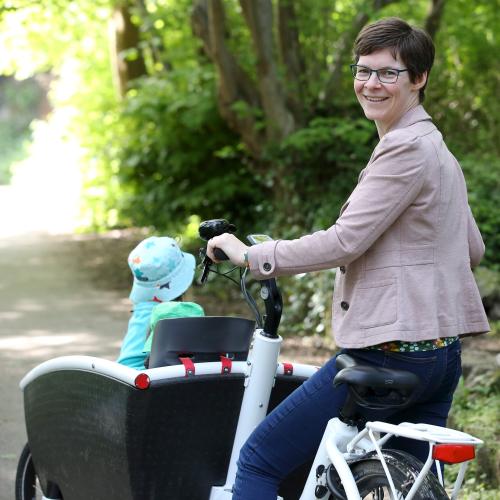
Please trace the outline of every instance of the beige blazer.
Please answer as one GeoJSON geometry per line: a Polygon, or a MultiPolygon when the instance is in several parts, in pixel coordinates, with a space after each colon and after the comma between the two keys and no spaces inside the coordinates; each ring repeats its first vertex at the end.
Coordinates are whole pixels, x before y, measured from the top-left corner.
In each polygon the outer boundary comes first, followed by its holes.
{"type": "Polygon", "coordinates": [[[338,267],[335,281],[333,305],[333,330],[336,343],[340,347],[359,348],[393,340],[416,341],[489,331],[489,325],[471,269],[479,263],[484,253],[484,244],[468,205],[465,181],[459,164],[447,148],[441,135],[421,105],[405,114],[377,145],[367,166],[360,174],[358,184],[342,208],[338,219],[331,228],[296,239],[267,242],[251,247],[248,254],[251,273],[258,279],[338,267]]]}

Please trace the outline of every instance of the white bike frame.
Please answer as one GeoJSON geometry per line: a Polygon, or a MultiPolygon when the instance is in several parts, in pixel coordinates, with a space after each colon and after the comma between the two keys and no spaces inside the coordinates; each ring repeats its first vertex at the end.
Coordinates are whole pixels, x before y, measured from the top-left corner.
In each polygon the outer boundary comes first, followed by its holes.
{"type": "MultiPolygon", "coordinates": [[[[358,433],[356,427],[349,426],[336,418],[329,421],[302,494],[299,500],[309,500],[316,499],[315,488],[319,484],[316,475],[317,468],[321,465],[328,467],[331,463],[337,471],[349,500],[360,500],[360,495],[347,460],[364,455],[369,452],[376,451],[389,483],[392,499],[400,498],[397,493],[389,470],[382,452],[381,448],[392,436],[397,436],[429,442],[429,455],[422,469],[404,500],[411,500],[417,492],[425,477],[429,472],[434,461],[433,456],[434,447],[438,444],[450,444],[479,446],[482,441],[468,434],[451,429],[425,424],[403,423],[396,425],[380,422],[367,422],[365,428],[358,433]]],[[[450,499],[455,500],[458,496],[469,460],[461,463],[450,499]]],[[[435,461],[440,483],[444,488],[444,480],[442,476],[439,461],[435,461]]],[[[328,498],[329,492],[323,497],[328,498]]]]}

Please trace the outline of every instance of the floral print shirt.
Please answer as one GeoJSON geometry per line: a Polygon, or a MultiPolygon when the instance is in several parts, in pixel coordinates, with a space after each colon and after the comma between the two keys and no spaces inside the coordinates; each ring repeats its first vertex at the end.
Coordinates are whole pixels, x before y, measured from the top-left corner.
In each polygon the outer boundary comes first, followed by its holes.
{"type": "Polygon", "coordinates": [[[455,336],[415,342],[395,341],[387,342],[369,347],[366,349],[375,350],[380,350],[392,352],[411,352],[435,350],[449,345],[459,339],[455,336]]]}

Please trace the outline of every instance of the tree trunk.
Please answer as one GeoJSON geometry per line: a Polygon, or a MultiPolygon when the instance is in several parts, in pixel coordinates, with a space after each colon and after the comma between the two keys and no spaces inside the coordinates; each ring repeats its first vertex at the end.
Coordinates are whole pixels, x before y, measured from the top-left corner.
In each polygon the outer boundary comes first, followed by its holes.
{"type": "Polygon", "coordinates": [[[432,0],[430,10],[427,18],[425,24],[425,29],[433,39],[434,39],[439,29],[444,11],[446,0],[432,0]]]}
{"type": "Polygon", "coordinates": [[[279,80],[274,56],[273,37],[273,13],[271,0],[240,0],[241,5],[246,22],[250,30],[257,59],[258,88],[265,119],[266,136],[269,143],[278,143],[290,134],[295,128],[295,121],[293,116],[286,105],[286,98],[279,80]]]}
{"type": "Polygon", "coordinates": [[[250,152],[254,157],[259,158],[266,140],[258,126],[256,110],[261,109],[260,100],[255,84],[238,63],[226,44],[226,32],[224,6],[221,0],[196,0],[192,14],[192,22],[193,32],[202,40],[205,53],[213,61],[219,77],[218,88],[218,99],[219,111],[232,130],[239,134],[250,152]]]}
{"type": "Polygon", "coordinates": [[[124,97],[132,81],[139,77],[147,74],[147,73],[142,53],[139,47],[140,35],[138,27],[132,23],[129,8],[129,3],[126,1],[115,4],[110,24],[111,56],[116,84],[121,97],[124,97]]]}
{"type": "MultiPolygon", "coordinates": [[[[296,120],[289,106],[289,101],[280,81],[274,56],[273,31],[273,16],[271,0],[240,0],[245,19],[251,34],[257,61],[257,82],[254,82],[239,64],[227,45],[228,30],[225,21],[224,6],[222,0],[196,0],[192,15],[193,32],[202,40],[205,52],[214,63],[219,77],[219,107],[221,114],[233,130],[239,134],[252,155],[260,159],[265,147],[273,143],[278,143],[296,129],[296,120]]],[[[288,62],[292,69],[292,64],[290,52],[288,62]]]]}
{"type": "Polygon", "coordinates": [[[286,72],[286,97],[288,106],[292,111],[295,119],[300,125],[304,125],[305,113],[304,107],[305,97],[304,79],[306,74],[304,61],[302,56],[299,38],[299,32],[293,0],[279,0],[278,5],[278,24],[279,44],[281,56],[286,72]]]}

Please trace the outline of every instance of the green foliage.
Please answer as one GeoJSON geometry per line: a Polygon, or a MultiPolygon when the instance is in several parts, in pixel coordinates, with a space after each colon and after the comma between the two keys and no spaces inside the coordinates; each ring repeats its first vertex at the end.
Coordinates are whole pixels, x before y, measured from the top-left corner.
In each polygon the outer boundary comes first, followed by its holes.
{"type": "MultiPolygon", "coordinates": [[[[500,405],[500,370],[487,371],[469,375],[465,380],[461,379],[459,386],[455,394],[449,421],[449,425],[459,430],[463,430],[483,440],[484,444],[479,448],[476,460],[472,461],[468,470],[462,497],[474,499],[489,499],[498,498],[498,465],[500,461],[500,426],[498,418],[498,409],[500,405]]],[[[458,466],[448,466],[446,469],[448,480],[454,479],[458,470],[458,466]]]]}
{"type": "Polygon", "coordinates": [[[375,138],[374,126],[365,120],[336,117],[320,117],[312,119],[307,127],[299,130],[285,139],[279,148],[271,153],[274,169],[268,172],[266,183],[273,187],[276,201],[282,209],[274,217],[274,227],[278,227],[280,237],[289,237],[296,236],[306,231],[330,226],[336,219],[343,203],[356,184],[356,179],[369,157],[375,138]]]}
{"type": "Polygon", "coordinates": [[[469,203],[475,218],[480,228],[486,247],[486,252],[482,265],[493,268],[500,272],[500,235],[499,231],[500,223],[500,183],[500,159],[492,155],[468,155],[460,160],[466,180],[469,193],[469,203]]]}
{"type": "MultiPolygon", "coordinates": [[[[119,104],[112,80],[106,25],[111,13],[110,2],[103,0],[97,4],[83,0],[66,5],[62,11],[58,10],[55,0],[46,4],[47,12],[42,16],[39,5],[27,6],[14,14],[20,28],[30,26],[25,32],[33,46],[28,50],[18,41],[17,31],[5,35],[8,44],[23,62],[23,69],[34,67],[38,61],[37,71],[52,65],[62,76],[52,96],[57,106],[72,107],[74,119],[69,133],[77,136],[86,153],[84,170],[86,203],[84,216],[88,227],[95,229],[119,226],[142,225],[177,232],[195,215],[204,218],[222,216],[237,220],[240,227],[251,226],[256,214],[262,219],[266,216],[261,202],[263,188],[248,167],[248,160],[242,151],[238,138],[229,131],[217,112],[213,69],[199,62],[199,43],[192,35],[189,20],[191,1],[185,0],[177,3],[148,1],[133,10],[133,21],[140,26],[143,36],[139,49],[145,53],[150,75],[142,80],[134,90],[130,90],[124,102],[119,104]],[[50,41],[57,41],[50,47],[46,47],[50,41]],[[43,57],[38,55],[39,48],[43,50],[43,57]],[[68,92],[68,84],[75,87],[68,92]]],[[[15,62],[11,61],[6,66],[16,71],[15,62]]]]}
{"type": "MultiPolygon", "coordinates": [[[[342,67],[342,79],[332,103],[322,101],[321,94],[342,44],[359,12],[368,12],[371,21],[388,15],[398,15],[419,26],[424,24],[430,1],[395,2],[376,12],[371,10],[373,3],[363,1],[297,0],[294,4],[305,66],[301,81],[306,125],[270,149],[257,161],[249,158],[239,139],[222,120],[217,112],[215,70],[202,53],[200,41],[193,36],[190,25],[191,0],[148,0],[133,4],[132,19],[141,30],[141,43],[129,53],[143,52],[149,73],[120,103],[114,90],[108,52],[107,23],[111,15],[112,2],[101,0],[26,2],[11,2],[23,7],[16,15],[15,30],[4,30],[1,36],[9,50],[1,68],[20,72],[19,60],[25,72],[36,72],[51,67],[73,85],[73,91],[52,95],[57,105],[72,106],[76,117],[69,133],[78,136],[87,153],[85,163],[87,224],[95,229],[117,226],[148,225],[158,230],[190,234],[186,241],[194,245],[193,229],[196,220],[222,216],[232,219],[241,228],[241,236],[250,231],[270,232],[275,237],[293,237],[332,225],[366,162],[377,139],[374,126],[363,117],[353,94],[347,62],[342,67]]],[[[427,92],[426,106],[445,134],[448,145],[462,163],[469,189],[470,203],[488,247],[483,265],[498,269],[500,215],[497,205],[499,183],[498,143],[495,134],[498,129],[498,111],[490,103],[496,102],[498,63],[494,56],[498,51],[498,20],[493,2],[458,0],[446,3],[442,22],[436,38],[437,55],[427,92]]],[[[306,278],[288,278],[283,282],[287,304],[282,331],[306,333],[328,329],[332,274],[322,273],[306,278]]],[[[256,59],[251,38],[237,0],[225,1],[228,44],[239,63],[254,79],[256,59]]],[[[251,114],[263,125],[263,112],[240,101],[234,107],[242,114],[251,114]]],[[[278,64],[280,76],[286,73],[278,64]]]]}
{"type": "Polygon", "coordinates": [[[456,0],[446,3],[443,21],[436,40],[437,49],[435,66],[431,74],[428,103],[429,110],[445,134],[448,144],[455,153],[464,155],[469,153],[499,155],[499,143],[497,139],[500,122],[500,112],[497,106],[491,105],[497,101],[500,65],[496,56],[500,48],[498,35],[500,24],[497,5],[489,0],[471,2],[467,0],[456,0]]]}
{"type": "Polygon", "coordinates": [[[315,334],[324,335],[331,335],[331,296],[335,274],[334,269],[317,273],[311,273],[290,277],[279,278],[279,285],[283,294],[284,307],[280,330],[280,334],[284,337],[298,335],[302,336],[315,334]]]}
{"type": "Polygon", "coordinates": [[[17,80],[12,77],[0,77],[0,149],[2,153],[0,160],[0,184],[5,184],[9,182],[11,174],[10,168],[13,163],[24,158],[27,153],[27,145],[31,138],[31,132],[29,126],[32,120],[37,117],[43,91],[33,78],[22,81],[17,80]]]}
{"type": "MultiPolygon", "coordinates": [[[[479,289],[484,307],[489,319],[492,320],[500,320],[500,271],[496,270],[496,266],[492,266],[489,268],[484,266],[480,266],[474,270],[475,279],[479,289]]],[[[497,326],[500,326],[500,322],[497,326]]]]}
{"type": "Polygon", "coordinates": [[[11,128],[0,122],[0,148],[2,151],[2,155],[0,158],[0,185],[9,183],[11,176],[11,165],[16,162],[22,160],[26,155],[27,151],[27,147],[30,137],[29,129],[28,129],[13,136],[11,128]]]}
{"type": "Polygon", "coordinates": [[[106,36],[106,23],[109,17],[110,0],[82,0],[70,2],[58,0],[31,1],[21,0],[10,0],[10,10],[0,11],[0,20],[3,24],[0,33],[0,45],[6,48],[0,63],[0,73],[16,73],[20,78],[55,68],[59,70],[71,58],[79,59],[81,63],[91,65],[108,53],[106,43],[100,45],[102,37],[94,31],[97,22],[101,24],[104,37],[106,36]]]}
{"type": "Polygon", "coordinates": [[[205,69],[189,70],[170,71],[168,80],[155,77],[144,78],[135,92],[130,93],[125,102],[121,120],[120,136],[115,136],[117,160],[121,166],[118,173],[119,182],[127,188],[127,193],[120,198],[118,209],[126,224],[146,225],[177,230],[183,226],[190,215],[195,214],[202,218],[225,217],[235,221],[252,220],[252,213],[263,197],[258,183],[245,164],[238,138],[227,129],[217,112],[212,72],[205,69]]]}

